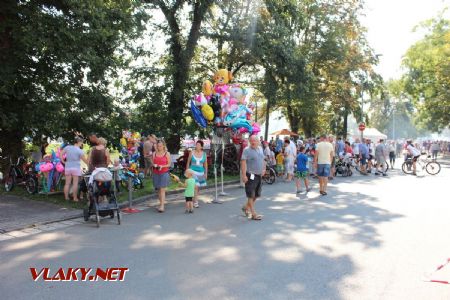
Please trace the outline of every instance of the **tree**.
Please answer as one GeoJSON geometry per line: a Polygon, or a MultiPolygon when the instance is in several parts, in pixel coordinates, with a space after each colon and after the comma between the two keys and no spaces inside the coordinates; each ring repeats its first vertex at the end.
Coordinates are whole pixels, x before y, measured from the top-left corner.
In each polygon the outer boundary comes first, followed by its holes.
{"type": "Polygon", "coordinates": [[[170,129],[170,134],[167,143],[169,150],[176,153],[179,150],[181,137],[180,130],[183,126],[183,111],[186,106],[185,90],[187,86],[187,82],[190,74],[191,64],[200,35],[200,30],[208,10],[214,2],[213,0],[195,1],[175,0],[168,4],[167,1],[159,0],[149,0],[151,7],[159,9],[163,14],[165,18],[165,22],[163,29],[168,36],[167,41],[169,46],[170,58],[169,58],[171,86],[167,104],[168,115],[165,121],[166,128],[170,129]],[[190,9],[189,16],[189,22],[190,27],[185,37],[185,31],[183,27],[183,9],[190,9]]]}
{"type": "Polygon", "coordinates": [[[403,60],[403,66],[407,69],[407,73],[404,77],[405,85],[405,92],[411,96],[418,111],[416,120],[420,127],[434,131],[439,131],[449,127],[450,121],[450,31],[450,21],[444,17],[442,12],[438,17],[423,23],[418,28],[425,30],[425,37],[409,48],[403,60]]]}
{"type": "Polygon", "coordinates": [[[116,54],[124,36],[133,30],[135,21],[132,0],[103,1],[99,0],[71,1],[54,1],[50,0],[32,1],[5,0],[0,3],[0,90],[0,147],[6,155],[16,156],[22,149],[22,139],[27,136],[39,142],[43,135],[54,138],[60,136],[73,138],[74,131],[85,132],[97,130],[109,137],[112,129],[108,121],[119,116],[119,112],[114,105],[114,98],[109,92],[110,79],[116,76],[116,67],[124,63],[116,54]]]}

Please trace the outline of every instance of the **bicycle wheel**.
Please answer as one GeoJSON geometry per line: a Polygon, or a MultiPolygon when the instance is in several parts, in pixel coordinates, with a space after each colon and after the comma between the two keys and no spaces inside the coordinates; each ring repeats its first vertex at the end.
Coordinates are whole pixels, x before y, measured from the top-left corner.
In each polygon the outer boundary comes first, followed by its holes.
{"type": "Polygon", "coordinates": [[[8,177],[5,179],[4,186],[6,191],[9,192],[13,189],[16,181],[14,174],[12,174],[10,173],[8,177]]]}
{"type": "Polygon", "coordinates": [[[430,162],[426,164],[426,169],[427,173],[431,175],[435,175],[439,173],[441,169],[441,167],[439,163],[435,162],[430,162]]]}
{"type": "Polygon", "coordinates": [[[275,169],[274,171],[271,167],[269,171],[269,176],[270,184],[273,184],[275,182],[276,178],[276,174],[275,169]]]}
{"type": "Polygon", "coordinates": [[[33,177],[29,177],[26,181],[25,183],[26,189],[29,194],[33,194],[37,193],[38,187],[37,187],[38,185],[37,180],[33,177]]]}
{"type": "Polygon", "coordinates": [[[412,162],[404,162],[402,165],[402,171],[406,174],[411,174],[413,173],[412,162]]]}

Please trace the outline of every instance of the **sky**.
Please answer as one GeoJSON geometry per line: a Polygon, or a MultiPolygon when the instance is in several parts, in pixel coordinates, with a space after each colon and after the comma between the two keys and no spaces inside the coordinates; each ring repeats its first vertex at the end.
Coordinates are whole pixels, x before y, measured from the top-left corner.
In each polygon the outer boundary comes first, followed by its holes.
{"type": "MultiPolygon", "coordinates": [[[[380,57],[380,62],[376,69],[381,74],[385,80],[399,78],[402,73],[401,66],[402,56],[406,53],[407,49],[423,36],[423,34],[412,32],[413,28],[421,22],[435,17],[445,7],[450,7],[450,0],[366,0],[366,5],[365,16],[361,20],[362,24],[368,29],[367,36],[369,43],[374,50],[376,54],[383,54],[380,57]]],[[[450,17],[450,13],[448,9],[445,16],[450,17]]]]}

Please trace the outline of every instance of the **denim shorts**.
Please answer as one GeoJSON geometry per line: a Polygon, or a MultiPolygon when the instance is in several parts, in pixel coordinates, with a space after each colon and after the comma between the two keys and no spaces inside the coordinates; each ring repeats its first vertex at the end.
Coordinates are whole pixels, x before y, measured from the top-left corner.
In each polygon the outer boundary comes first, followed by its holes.
{"type": "Polygon", "coordinates": [[[317,173],[318,176],[321,177],[328,177],[330,174],[330,164],[318,164],[317,173]]]}

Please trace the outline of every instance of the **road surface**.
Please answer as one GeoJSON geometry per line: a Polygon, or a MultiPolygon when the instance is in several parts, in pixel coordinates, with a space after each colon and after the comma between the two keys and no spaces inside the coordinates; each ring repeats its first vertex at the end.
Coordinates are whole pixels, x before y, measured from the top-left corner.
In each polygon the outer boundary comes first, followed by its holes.
{"type": "MultiPolygon", "coordinates": [[[[257,209],[264,217],[262,221],[251,221],[243,217],[240,208],[243,203],[243,189],[235,188],[227,190],[230,194],[222,205],[204,204],[191,215],[185,215],[182,201],[169,204],[165,214],[158,214],[152,209],[125,216],[120,226],[113,220],[104,219],[98,230],[93,223],[79,223],[32,235],[0,241],[0,289],[1,299],[258,299],[450,299],[450,285],[422,282],[423,273],[431,270],[450,256],[450,167],[448,162],[438,176],[409,177],[395,170],[389,172],[389,177],[357,176],[336,179],[330,184],[328,197],[321,197],[317,191],[317,181],[313,180],[315,189],[307,195],[296,196],[294,185],[280,182],[263,188],[263,198],[257,202],[257,209]],[[48,266],[53,273],[59,268],[86,267],[90,268],[125,267],[129,269],[123,282],[56,282],[32,281],[29,267],[43,268],[48,266]]],[[[450,265],[433,275],[438,279],[450,280],[450,265]]],[[[201,197],[206,201],[210,199],[210,194],[201,197]]]]}

